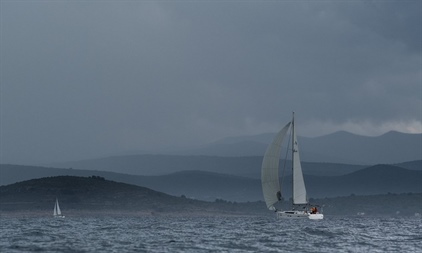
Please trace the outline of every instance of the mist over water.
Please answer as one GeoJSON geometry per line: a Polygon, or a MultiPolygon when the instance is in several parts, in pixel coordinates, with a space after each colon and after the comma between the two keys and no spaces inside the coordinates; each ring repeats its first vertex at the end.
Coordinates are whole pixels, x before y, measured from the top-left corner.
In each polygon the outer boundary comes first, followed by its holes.
{"type": "Polygon", "coordinates": [[[32,251],[45,252],[422,252],[421,217],[328,217],[321,221],[299,220],[277,220],[271,217],[130,217],[126,218],[104,217],[98,218],[76,217],[68,217],[61,219],[33,217],[29,218],[11,218],[2,216],[1,220],[0,241],[0,252],[28,252],[32,251]]]}

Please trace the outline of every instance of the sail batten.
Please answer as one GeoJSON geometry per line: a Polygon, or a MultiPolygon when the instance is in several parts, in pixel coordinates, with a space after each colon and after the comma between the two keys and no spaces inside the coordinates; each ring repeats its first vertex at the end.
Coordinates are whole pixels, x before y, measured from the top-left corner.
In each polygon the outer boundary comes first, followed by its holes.
{"type": "Polygon", "coordinates": [[[286,126],[281,129],[267,149],[262,163],[261,174],[261,179],[264,198],[267,206],[270,210],[274,210],[274,204],[278,202],[281,198],[281,192],[279,178],[279,161],[280,157],[281,145],[286,134],[290,126],[291,122],[289,122],[286,126]]]}

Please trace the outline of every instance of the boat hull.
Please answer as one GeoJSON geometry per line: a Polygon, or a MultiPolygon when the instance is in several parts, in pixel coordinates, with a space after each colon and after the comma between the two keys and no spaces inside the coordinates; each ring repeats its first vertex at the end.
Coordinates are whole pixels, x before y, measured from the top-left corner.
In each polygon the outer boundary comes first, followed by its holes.
{"type": "Polygon", "coordinates": [[[284,219],[304,219],[319,220],[323,219],[323,214],[318,213],[314,214],[308,213],[310,212],[300,211],[277,211],[277,218],[284,219]]]}
{"type": "Polygon", "coordinates": [[[314,214],[310,214],[308,218],[312,220],[321,220],[325,217],[323,216],[325,215],[318,213],[314,214]]]}

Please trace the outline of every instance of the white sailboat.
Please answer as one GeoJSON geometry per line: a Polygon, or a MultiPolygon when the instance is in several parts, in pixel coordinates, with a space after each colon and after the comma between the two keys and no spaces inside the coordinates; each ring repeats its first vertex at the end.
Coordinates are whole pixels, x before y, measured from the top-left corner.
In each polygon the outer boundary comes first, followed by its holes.
{"type": "Polygon", "coordinates": [[[58,199],[56,197],[56,201],[54,207],[53,216],[59,218],[66,218],[64,217],[66,216],[62,215],[59,205],[58,199]]]}
{"type": "Polygon", "coordinates": [[[263,159],[261,171],[261,179],[264,198],[267,206],[270,210],[275,211],[278,218],[296,218],[323,219],[323,214],[319,212],[316,206],[310,206],[307,195],[300,160],[298,144],[295,129],[294,114],[291,122],[281,129],[267,149],[263,159]],[[293,206],[292,210],[287,211],[277,210],[275,204],[282,200],[281,189],[279,177],[279,164],[281,148],[283,140],[287,133],[290,127],[291,129],[291,133],[292,168],[292,194],[293,206]]]}

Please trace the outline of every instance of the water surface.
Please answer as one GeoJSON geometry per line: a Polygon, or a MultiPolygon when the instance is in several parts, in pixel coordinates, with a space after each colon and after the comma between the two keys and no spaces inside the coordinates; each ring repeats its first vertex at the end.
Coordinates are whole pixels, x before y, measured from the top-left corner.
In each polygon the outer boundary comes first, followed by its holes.
{"type": "Polygon", "coordinates": [[[112,217],[67,217],[63,219],[55,219],[51,217],[43,217],[13,218],[2,216],[0,222],[0,252],[165,252],[422,252],[422,223],[420,217],[326,217],[323,221],[300,220],[280,220],[270,217],[125,217],[120,218],[112,217]]]}

